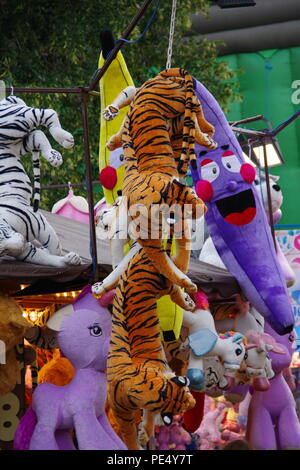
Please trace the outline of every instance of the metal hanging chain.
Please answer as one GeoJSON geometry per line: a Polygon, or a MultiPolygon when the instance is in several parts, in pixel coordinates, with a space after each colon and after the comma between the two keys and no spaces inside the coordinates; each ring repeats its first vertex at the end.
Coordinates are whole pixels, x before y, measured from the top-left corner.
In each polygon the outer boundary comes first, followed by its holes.
{"type": "Polygon", "coordinates": [[[176,13],[176,6],[177,0],[172,0],[172,7],[170,24],[169,41],[167,53],[167,57],[166,68],[167,69],[171,68],[172,52],[173,48],[174,34],[175,27],[176,13]]]}

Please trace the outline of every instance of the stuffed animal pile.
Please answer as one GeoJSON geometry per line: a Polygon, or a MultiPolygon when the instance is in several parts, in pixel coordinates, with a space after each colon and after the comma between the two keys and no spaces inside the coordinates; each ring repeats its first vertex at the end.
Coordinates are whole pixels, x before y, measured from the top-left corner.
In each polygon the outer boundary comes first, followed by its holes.
{"type": "MultiPolygon", "coordinates": [[[[114,302],[112,339],[108,362],[109,402],[125,442],[130,449],[140,449],[133,411],[139,408],[147,409],[144,426],[150,437],[153,433],[149,424],[153,410],[147,406],[148,390],[143,386],[137,387],[138,372],[142,370],[152,390],[158,407],[154,412],[182,413],[183,409],[170,409],[171,402],[158,400],[150,372],[150,367],[165,375],[167,371],[159,337],[159,327],[155,305],[160,295],[169,293],[173,301],[184,308],[183,321],[186,334],[179,342],[164,345],[169,358],[183,362],[182,374],[187,376],[196,401],[203,392],[216,396],[227,393],[233,397],[237,386],[243,385],[246,392],[250,384],[255,391],[263,393],[270,388],[270,381],[275,376],[267,352],[282,354],[281,345],[263,332],[265,318],[281,334],[292,329],[294,321],[282,274],[278,269],[277,260],[266,217],[254,184],[256,175],[254,167],[243,159],[239,146],[218,104],[202,84],[190,78],[187,72],[177,69],[171,69],[146,82],[141,88],[124,90],[104,112],[105,119],[114,119],[120,108],[131,103],[119,133],[111,137],[107,145],[112,151],[122,144],[125,161],[125,175],[122,196],[114,206],[101,208],[98,219],[102,230],[111,233],[114,258],[114,271],[103,281],[93,286],[93,291],[97,296],[116,286],[117,295],[114,302]],[[183,210],[184,204],[190,203],[190,219],[197,220],[204,212],[208,227],[212,249],[217,248],[221,267],[227,267],[241,282],[243,293],[231,300],[229,309],[215,308],[220,300],[210,292],[208,306],[199,305],[197,289],[184,274],[187,270],[190,253],[190,244],[185,236],[176,238],[177,248],[176,255],[171,261],[170,246],[162,244],[165,226],[154,211],[162,204],[170,208],[175,201],[183,210]],[[176,95],[181,85],[188,93],[185,98],[185,108],[193,107],[197,121],[190,119],[190,139],[185,138],[187,120],[174,102],[178,99],[181,107],[182,95],[176,95]],[[198,201],[190,188],[180,187],[176,179],[186,175],[188,161],[191,165],[198,201]],[[276,293],[272,286],[259,285],[260,274],[264,269],[275,274],[276,293]],[[150,208],[154,217],[154,231],[157,237],[150,237],[150,208]],[[124,258],[124,247],[131,238],[134,242],[124,258]],[[177,286],[185,288],[192,298],[182,295],[177,286]],[[260,270],[262,245],[267,252],[260,270]],[[163,86],[171,92],[160,98],[163,86]],[[197,166],[192,140],[196,140],[197,166]],[[251,264],[248,256],[243,244],[251,251],[251,264]],[[208,205],[209,214],[201,203],[201,199],[208,205]],[[144,369],[145,358],[149,360],[149,368],[144,369]],[[197,111],[199,104],[203,107],[204,114],[197,111]],[[276,301],[268,295],[272,292],[277,296],[276,301]],[[256,227],[263,227],[263,231],[261,235],[256,227]],[[214,130],[217,143],[212,139],[214,130]],[[167,112],[166,101],[171,110],[167,112]],[[144,398],[138,400],[138,393],[144,398]]],[[[178,235],[169,215],[166,210],[171,235],[178,235]]],[[[203,253],[211,252],[207,242],[203,253]]],[[[167,397],[174,401],[172,389],[167,397]]],[[[170,425],[172,417],[164,422],[170,425]]]]}
{"type": "MultiPolygon", "coordinates": [[[[125,173],[122,195],[113,206],[103,206],[97,214],[99,227],[110,235],[113,258],[113,271],[106,279],[93,285],[92,292],[84,290],[71,309],[67,307],[52,319],[48,326],[58,330],[59,349],[74,365],[74,376],[68,384],[60,387],[47,383],[40,384],[34,394],[31,408],[20,425],[15,442],[16,448],[45,449],[74,449],[74,430],[79,449],[142,449],[154,438],[159,449],[185,449],[193,442],[190,433],[199,427],[203,415],[204,395],[233,397],[240,402],[251,387],[253,394],[249,408],[251,414],[247,430],[249,438],[255,448],[284,448],[292,442],[282,437],[284,426],[277,424],[273,408],[268,408],[264,401],[272,389],[285,394],[289,403],[288,411],[279,409],[285,425],[288,416],[293,417],[290,396],[282,382],[281,369],[274,370],[277,361],[287,366],[291,353],[285,343],[293,328],[294,321],[283,274],[279,268],[267,218],[255,186],[255,171],[252,165],[244,161],[238,144],[218,104],[209,92],[185,70],[174,68],[162,72],[138,88],[131,87],[120,94],[105,110],[104,119],[113,120],[123,106],[131,104],[119,132],[110,138],[106,146],[112,151],[122,146],[125,162],[125,173]],[[238,280],[242,289],[222,307],[219,293],[210,291],[206,295],[188,276],[191,247],[190,227],[204,215],[208,227],[209,237],[201,255],[217,253],[219,265],[228,269],[238,280]],[[156,301],[166,295],[183,310],[180,340],[163,345],[156,301]],[[270,426],[278,425],[276,439],[263,443],[251,417],[263,409],[269,413],[270,426]],[[191,164],[196,191],[183,183],[191,164]],[[119,436],[115,434],[107,420],[106,409],[119,436]],[[167,427],[155,428],[158,416],[167,427]],[[194,410],[199,413],[198,420],[189,421],[194,410]],[[279,341],[277,337],[267,323],[285,340],[279,341]],[[112,319],[107,307],[112,301],[112,319]],[[260,255],[263,246],[265,257],[260,255]],[[125,246],[129,249],[124,257],[125,246]]],[[[210,433],[202,435],[202,448],[221,442],[224,437],[217,425],[223,418],[225,406],[221,405],[203,420],[203,428],[211,426],[210,433]]],[[[296,435],[293,447],[298,445],[298,429],[296,435]]],[[[236,430],[227,428],[227,437],[236,430]]]]}

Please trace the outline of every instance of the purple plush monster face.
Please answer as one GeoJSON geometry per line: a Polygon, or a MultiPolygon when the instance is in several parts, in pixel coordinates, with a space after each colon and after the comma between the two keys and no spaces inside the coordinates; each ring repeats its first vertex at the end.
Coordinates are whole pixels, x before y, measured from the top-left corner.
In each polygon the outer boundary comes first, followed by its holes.
{"type": "Polygon", "coordinates": [[[92,295],[89,287],[81,293],[72,305],[73,309],[72,313],[66,315],[62,321],[58,335],[58,340],[60,348],[65,356],[71,361],[75,368],[83,368],[92,367],[99,371],[104,371],[106,367],[107,356],[109,347],[112,325],[111,314],[107,307],[112,300],[113,296],[113,292],[106,293],[99,301],[92,295]]]}
{"type": "Polygon", "coordinates": [[[198,170],[191,170],[198,196],[205,201],[208,209],[205,218],[210,235],[222,260],[230,272],[235,276],[247,298],[280,335],[285,334],[292,330],[294,323],[294,318],[286,287],[285,280],[277,260],[274,244],[264,209],[254,184],[256,173],[254,167],[245,161],[241,148],[228,123],[224,114],[216,100],[201,83],[195,80],[195,92],[202,105],[205,117],[215,128],[214,140],[218,143],[218,148],[210,151],[200,146],[196,146],[198,170]]]}
{"type": "Polygon", "coordinates": [[[227,224],[238,226],[243,226],[249,224],[255,217],[257,212],[256,195],[256,191],[253,191],[251,185],[255,178],[256,173],[254,167],[248,163],[243,162],[240,157],[229,145],[225,144],[213,151],[202,150],[199,154],[199,169],[200,179],[196,185],[197,193],[200,198],[213,205],[216,210],[216,217],[225,220],[227,224]]]}

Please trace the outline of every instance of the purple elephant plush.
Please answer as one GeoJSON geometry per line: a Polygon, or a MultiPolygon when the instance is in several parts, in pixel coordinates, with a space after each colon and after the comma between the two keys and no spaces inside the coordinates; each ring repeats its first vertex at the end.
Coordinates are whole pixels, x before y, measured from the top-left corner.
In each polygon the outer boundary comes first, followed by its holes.
{"type": "Polygon", "coordinates": [[[65,307],[56,313],[48,322],[48,326],[58,332],[58,343],[63,355],[69,359],[75,368],[75,376],[68,385],[60,387],[49,383],[39,384],[33,395],[32,406],[21,420],[15,436],[14,449],[47,450],[76,450],[72,436],[74,430],[79,450],[125,450],[126,446],[113,430],[106,416],[105,410],[107,381],[105,375],[106,363],[110,340],[112,323],[110,312],[107,307],[113,301],[114,291],[107,292],[98,300],[91,294],[91,286],[86,286],[72,305],[65,307]]]}
{"type": "Polygon", "coordinates": [[[212,151],[196,145],[197,162],[198,168],[191,170],[197,193],[200,198],[205,201],[208,209],[205,218],[209,233],[220,257],[231,274],[236,278],[249,301],[279,335],[284,335],[292,331],[294,323],[294,317],[287,290],[285,278],[278,262],[269,224],[261,201],[254,183],[256,173],[254,167],[245,160],[240,146],[226,118],[217,101],[205,87],[198,81],[194,79],[195,92],[201,103],[205,117],[215,128],[214,140],[218,143],[218,147],[212,151]]]}
{"type": "Polygon", "coordinates": [[[283,371],[290,365],[293,349],[294,333],[283,336],[276,334],[267,323],[265,326],[265,332],[271,335],[285,349],[285,354],[275,354],[270,351],[270,357],[272,361],[272,368],[275,374],[274,378],[270,379],[270,388],[266,391],[253,391],[248,410],[247,432],[246,437],[255,450],[267,450],[300,449],[300,426],[296,411],[294,398],[290,389],[283,375],[283,371]]]}

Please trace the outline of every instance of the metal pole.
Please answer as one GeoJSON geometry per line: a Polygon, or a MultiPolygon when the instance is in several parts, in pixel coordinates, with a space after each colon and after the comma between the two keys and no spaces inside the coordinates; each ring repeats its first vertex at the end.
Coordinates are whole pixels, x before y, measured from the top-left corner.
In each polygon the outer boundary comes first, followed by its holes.
{"type": "Polygon", "coordinates": [[[84,152],[86,168],[87,188],[87,192],[89,211],[89,221],[91,245],[93,259],[95,264],[96,270],[94,277],[94,281],[97,281],[99,276],[98,267],[97,249],[96,236],[94,216],[94,205],[92,177],[92,171],[90,153],[89,127],[88,123],[88,119],[87,104],[88,96],[87,92],[82,89],[80,97],[81,97],[82,111],[83,126],[84,132],[83,136],[84,142],[84,152]]]}
{"type": "MultiPolygon", "coordinates": [[[[120,40],[116,42],[116,43],[114,48],[109,55],[104,63],[102,67],[96,74],[93,80],[88,88],[88,92],[94,90],[97,85],[99,81],[106,71],[111,63],[115,58],[118,52],[125,42],[120,40]]],[[[128,37],[144,14],[147,9],[153,0],[146,0],[135,16],[122,35],[122,38],[126,39],[128,37]]]]}
{"type": "Polygon", "coordinates": [[[276,244],[275,233],[273,216],[272,209],[272,201],[270,183],[269,175],[269,171],[267,159],[266,145],[265,141],[262,142],[263,146],[264,162],[266,179],[267,193],[268,200],[269,220],[272,235],[274,243],[275,249],[277,252],[276,248],[276,244]]]}
{"type": "Polygon", "coordinates": [[[273,130],[271,133],[272,136],[275,136],[280,132],[292,122],[300,116],[300,111],[297,111],[295,114],[286,121],[280,125],[277,129],[273,130]]]}
{"type": "MultiPolygon", "coordinates": [[[[63,184],[51,185],[45,186],[41,186],[41,190],[62,189],[64,188],[75,187],[81,187],[85,186],[86,188],[86,183],[81,182],[79,183],[63,184]]],[[[92,181],[92,184],[95,185],[101,185],[100,181],[92,181]]]]}
{"type": "Polygon", "coordinates": [[[76,88],[42,88],[38,87],[36,88],[16,87],[5,87],[5,91],[8,92],[13,93],[18,92],[23,93],[59,93],[72,94],[76,94],[80,93],[80,89],[78,87],[76,88]]]}
{"type": "Polygon", "coordinates": [[[246,123],[253,122],[258,120],[262,120],[263,118],[263,116],[262,115],[258,115],[256,116],[255,116],[240,120],[236,121],[229,121],[229,123],[231,126],[235,126],[246,123]]]}

